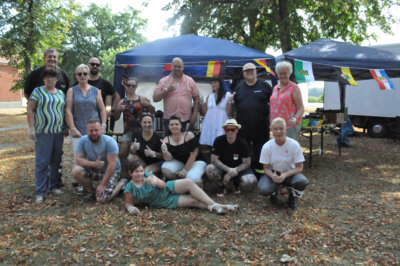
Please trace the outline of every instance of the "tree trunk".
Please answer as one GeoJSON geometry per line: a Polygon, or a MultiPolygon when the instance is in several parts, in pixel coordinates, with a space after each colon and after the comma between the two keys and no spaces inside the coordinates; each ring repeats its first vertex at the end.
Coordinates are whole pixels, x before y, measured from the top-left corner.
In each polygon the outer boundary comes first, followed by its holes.
{"type": "Polygon", "coordinates": [[[288,0],[279,0],[279,37],[281,45],[282,52],[284,53],[288,51],[292,50],[292,47],[290,35],[290,29],[288,21],[289,17],[288,6],[288,0]]]}

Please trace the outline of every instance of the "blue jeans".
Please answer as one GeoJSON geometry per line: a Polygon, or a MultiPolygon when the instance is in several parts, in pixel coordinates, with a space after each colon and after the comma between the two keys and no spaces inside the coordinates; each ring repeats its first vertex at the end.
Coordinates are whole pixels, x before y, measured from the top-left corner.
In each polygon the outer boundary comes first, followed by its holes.
{"type": "Polygon", "coordinates": [[[44,196],[47,188],[51,189],[56,188],[58,177],[58,171],[62,156],[62,150],[64,137],[62,133],[60,134],[36,134],[35,151],[36,155],[35,166],[35,174],[36,194],[44,196]]]}

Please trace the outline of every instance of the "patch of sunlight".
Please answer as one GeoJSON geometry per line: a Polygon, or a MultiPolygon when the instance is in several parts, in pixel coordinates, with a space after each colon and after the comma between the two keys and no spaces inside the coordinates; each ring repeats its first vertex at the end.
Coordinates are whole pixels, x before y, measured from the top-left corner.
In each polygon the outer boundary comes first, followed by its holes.
{"type": "Polygon", "coordinates": [[[387,198],[400,199],[400,191],[396,192],[385,192],[384,191],[383,196],[387,198]]]}

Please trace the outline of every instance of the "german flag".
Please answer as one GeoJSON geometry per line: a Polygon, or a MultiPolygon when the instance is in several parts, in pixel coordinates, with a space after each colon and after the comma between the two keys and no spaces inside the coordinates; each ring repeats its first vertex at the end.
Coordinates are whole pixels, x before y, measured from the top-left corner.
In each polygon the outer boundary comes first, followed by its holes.
{"type": "Polygon", "coordinates": [[[254,59],[255,62],[260,65],[264,67],[268,73],[269,73],[274,76],[275,76],[275,74],[268,66],[265,59],[254,59]]]}
{"type": "Polygon", "coordinates": [[[211,77],[218,76],[220,75],[222,62],[218,61],[209,61],[208,63],[206,77],[211,77]]]}

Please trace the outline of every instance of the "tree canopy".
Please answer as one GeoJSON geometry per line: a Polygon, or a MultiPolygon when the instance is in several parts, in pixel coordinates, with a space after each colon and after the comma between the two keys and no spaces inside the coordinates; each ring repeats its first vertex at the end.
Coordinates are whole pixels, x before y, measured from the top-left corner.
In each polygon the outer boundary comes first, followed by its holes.
{"type": "Polygon", "coordinates": [[[22,75],[28,74],[31,71],[32,67],[43,63],[43,51],[47,48],[52,47],[59,48],[64,39],[73,15],[72,13],[76,8],[73,0],[64,1],[54,0],[43,1],[37,0],[5,0],[0,3],[0,47],[1,55],[6,58],[14,65],[18,68],[23,70],[22,75]]]}
{"type": "Polygon", "coordinates": [[[174,15],[169,21],[171,25],[182,18],[181,34],[193,33],[213,37],[231,40],[259,50],[265,51],[267,47],[281,48],[285,52],[309,42],[316,40],[322,37],[336,39],[336,38],[358,44],[367,39],[376,38],[376,34],[368,28],[372,26],[378,26],[384,33],[391,33],[391,25],[396,21],[391,12],[393,6],[400,5],[399,0],[316,0],[312,1],[308,0],[209,0],[206,6],[203,1],[189,0],[172,0],[163,9],[168,10],[174,10],[174,15]]]}
{"type": "MultiPolygon", "coordinates": [[[[112,13],[111,8],[107,5],[102,7],[92,3],[86,10],[79,10],[71,23],[70,29],[64,42],[61,51],[63,55],[60,66],[70,74],[74,73],[76,66],[82,63],[87,63],[88,59],[92,57],[105,57],[109,58],[108,54],[110,49],[118,49],[120,47],[134,47],[145,42],[145,38],[138,32],[145,27],[147,21],[139,17],[139,11],[131,7],[127,7],[125,11],[117,14],[112,13]]],[[[109,73],[106,78],[110,79],[113,75],[109,73]]]]}

